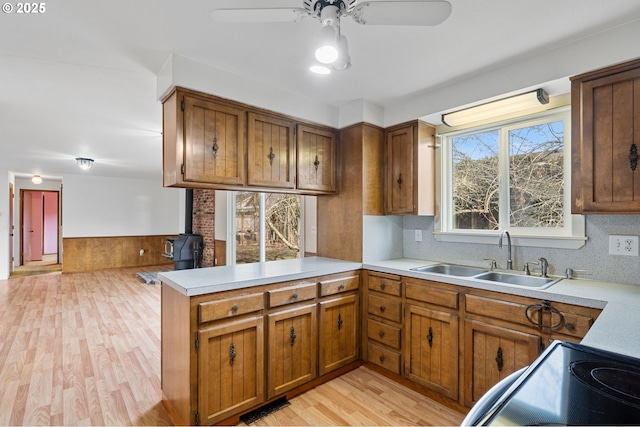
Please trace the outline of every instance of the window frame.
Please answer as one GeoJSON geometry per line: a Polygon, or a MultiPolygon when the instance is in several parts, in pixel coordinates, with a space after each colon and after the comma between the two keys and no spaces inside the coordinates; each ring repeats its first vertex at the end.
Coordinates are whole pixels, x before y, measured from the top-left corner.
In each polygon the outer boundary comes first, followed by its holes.
{"type": "Polygon", "coordinates": [[[434,222],[434,238],[443,242],[495,244],[502,230],[508,230],[515,245],[550,248],[578,249],[586,244],[584,215],[571,215],[571,116],[569,107],[563,107],[498,122],[439,134],[440,154],[437,158],[436,185],[436,199],[439,209],[434,222]],[[546,122],[564,120],[564,189],[563,194],[564,216],[564,228],[502,227],[505,219],[509,220],[509,187],[502,184],[509,181],[509,148],[508,131],[546,122]],[[452,175],[452,139],[457,136],[472,133],[477,133],[499,129],[499,176],[500,230],[473,230],[453,228],[452,175]]]}

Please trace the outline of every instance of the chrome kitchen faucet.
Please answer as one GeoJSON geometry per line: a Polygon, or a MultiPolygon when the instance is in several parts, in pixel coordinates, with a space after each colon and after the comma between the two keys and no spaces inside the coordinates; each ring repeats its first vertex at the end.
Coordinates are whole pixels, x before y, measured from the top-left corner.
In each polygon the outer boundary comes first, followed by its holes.
{"type": "Polygon", "coordinates": [[[511,244],[511,240],[509,232],[507,230],[503,230],[500,236],[498,244],[499,248],[503,248],[503,236],[505,236],[506,234],[507,239],[508,251],[508,255],[506,268],[509,270],[513,269],[512,257],[511,244]]]}

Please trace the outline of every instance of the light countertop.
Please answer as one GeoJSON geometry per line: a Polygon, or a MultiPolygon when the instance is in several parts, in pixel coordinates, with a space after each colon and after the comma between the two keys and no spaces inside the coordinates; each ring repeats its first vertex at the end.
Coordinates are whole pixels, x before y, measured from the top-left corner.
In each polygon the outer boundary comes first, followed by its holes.
{"type": "Polygon", "coordinates": [[[294,259],[216,267],[173,271],[158,273],[158,279],[187,296],[193,296],[238,289],[286,281],[302,279],[362,269],[362,263],[345,261],[320,257],[308,257],[294,259]]]}
{"type": "Polygon", "coordinates": [[[300,280],[308,278],[357,270],[361,268],[422,279],[438,281],[463,286],[597,308],[604,309],[583,340],[582,344],[635,357],[640,359],[640,286],[619,284],[581,279],[564,279],[546,289],[533,289],[467,279],[460,277],[412,271],[411,268],[437,263],[423,260],[403,259],[359,263],[320,257],[308,257],[306,258],[197,269],[163,272],[158,274],[158,278],[165,284],[177,290],[186,296],[194,296],[293,280],[300,280]]]}

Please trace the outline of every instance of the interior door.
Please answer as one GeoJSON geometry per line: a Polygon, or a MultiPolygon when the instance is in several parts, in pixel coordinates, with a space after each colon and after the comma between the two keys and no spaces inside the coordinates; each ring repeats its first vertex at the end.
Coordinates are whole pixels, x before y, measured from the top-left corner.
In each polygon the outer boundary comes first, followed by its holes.
{"type": "Polygon", "coordinates": [[[10,231],[9,236],[9,273],[12,273],[14,267],[13,263],[13,259],[14,235],[14,188],[13,183],[9,183],[9,227],[10,231]]]}
{"type": "Polygon", "coordinates": [[[44,215],[44,198],[42,192],[31,192],[31,201],[32,205],[31,210],[31,227],[32,231],[31,236],[31,261],[41,261],[43,253],[43,243],[44,239],[43,235],[44,215]]]}
{"type": "Polygon", "coordinates": [[[28,191],[22,191],[22,236],[21,255],[22,253],[21,265],[31,261],[31,239],[33,231],[31,224],[31,220],[32,216],[31,212],[32,208],[32,193],[28,191]]]}

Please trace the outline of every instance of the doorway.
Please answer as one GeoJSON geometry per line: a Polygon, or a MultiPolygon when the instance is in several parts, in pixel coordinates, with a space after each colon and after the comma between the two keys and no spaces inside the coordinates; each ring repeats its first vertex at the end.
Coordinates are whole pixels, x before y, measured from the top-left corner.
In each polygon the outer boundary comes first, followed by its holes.
{"type": "Polygon", "coordinates": [[[21,190],[20,233],[20,261],[11,274],[11,277],[29,275],[44,274],[61,272],[59,240],[60,226],[60,195],[58,191],[21,190]]]}

